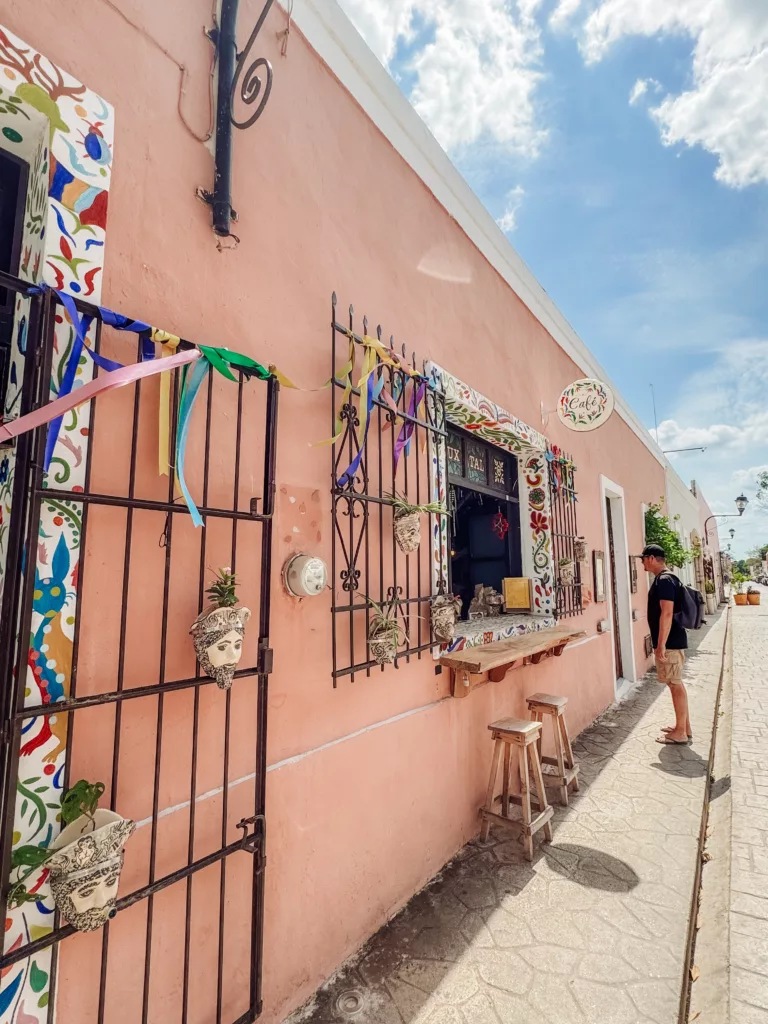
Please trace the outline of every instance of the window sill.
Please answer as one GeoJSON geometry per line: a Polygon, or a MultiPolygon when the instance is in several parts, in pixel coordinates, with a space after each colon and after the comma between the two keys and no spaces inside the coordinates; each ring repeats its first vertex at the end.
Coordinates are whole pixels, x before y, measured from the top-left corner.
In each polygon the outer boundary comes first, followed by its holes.
{"type": "Polygon", "coordinates": [[[441,654],[451,654],[469,648],[483,645],[544,629],[553,628],[556,624],[555,616],[542,616],[523,613],[494,616],[476,620],[456,622],[454,640],[441,649],[441,654]]]}

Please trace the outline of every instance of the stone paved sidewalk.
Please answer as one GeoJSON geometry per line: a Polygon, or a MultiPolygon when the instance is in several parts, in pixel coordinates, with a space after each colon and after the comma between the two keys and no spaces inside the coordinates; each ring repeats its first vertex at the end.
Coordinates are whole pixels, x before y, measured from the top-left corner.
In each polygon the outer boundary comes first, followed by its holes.
{"type": "Polygon", "coordinates": [[[661,747],[653,740],[671,719],[671,700],[652,675],[629,699],[605,713],[574,745],[581,764],[582,790],[568,809],[555,808],[554,842],[548,847],[537,838],[533,865],[523,861],[521,844],[503,831],[492,832],[487,845],[474,840],[386,926],[288,1021],[306,1024],[676,1024],[698,841],[725,621],[722,613],[696,638],[686,670],[695,740],[691,747],[661,747]]]}
{"type": "Polygon", "coordinates": [[[731,790],[732,810],[730,932],[730,1019],[733,1024],[768,1024],[768,680],[765,675],[768,658],[768,589],[762,588],[762,604],[758,607],[735,607],[731,609],[733,628],[733,712],[731,758],[731,790]]]}

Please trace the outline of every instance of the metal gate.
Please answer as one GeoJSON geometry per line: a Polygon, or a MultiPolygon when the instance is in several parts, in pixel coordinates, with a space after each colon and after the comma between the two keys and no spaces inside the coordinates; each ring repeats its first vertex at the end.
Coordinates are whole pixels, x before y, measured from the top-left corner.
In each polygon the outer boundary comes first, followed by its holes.
{"type": "MultiPolygon", "coordinates": [[[[116,917],[98,933],[78,933],[53,913],[50,897],[41,896],[41,909],[52,915],[53,929],[0,956],[0,972],[51,949],[47,1015],[54,1021],[58,962],[59,1000],[75,975],[80,1022],[215,1021],[219,1024],[246,1024],[260,1014],[264,905],[266,748],[272,520],[274,505],[278,382],[217,381],[211,373],[195,419],[193,488],[206,528],[195,531],[185,505],[175,497],[173,470],[167,481],[158,476],[156,436],[157,391],[139,383],[91,405],[83,487],[68,487],[61,471],[44,474],[45,427],[15,439],[15,475],[0,628],[2,891],[0,914],[5,912],[22,745],[33,725],[43,737],[55,732],[66,751],[60,792],[82,775],[107,786],[101,803],[138,822],[127,847],[116,917]],[[54,700],[42,687],[37,693],[30,652],[38,601],[50,598],[56,578],[41,582],[37,557],[41,519],[56,509],[79,522],[79,561],[75,577],[61,580],[74,606],[70,670],[54,700]],[[188,634],[192,619],[203,607],[210,570],[226,564],[239,573],[253,617],[232,689],[222,691],[199,670],[188,634]]],[[[49,401],[55,322],[63,314],[54,293],[32,296],[23,373],[21,415],[49,401]]],[[[97,307],[78,301],[76,307],[96,320],[95,349],[126,363],[132,361],[134,335],[116,334],[103,324],[97,307]]],[[[181,381],[174,370],[171,385],[171,423],[175,423],[181,381]]],[[[26,282],[0,274],[0,284],[18,293],[28,289],[26,282]]]]}

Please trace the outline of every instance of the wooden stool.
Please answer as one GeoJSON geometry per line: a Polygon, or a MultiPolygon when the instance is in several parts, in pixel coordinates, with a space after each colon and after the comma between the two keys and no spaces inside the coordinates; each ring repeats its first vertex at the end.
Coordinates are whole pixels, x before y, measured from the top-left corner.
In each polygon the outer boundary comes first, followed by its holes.
{"type": "Polygon", "coordinates": [[[485,805],[480,809],[484,822],[481,835],[484,842],[487,838],[491,823],[496,822],[510,827],[522,834],[526,860],[533,859],[533,834],[543,827],[546,840],[552,842],[552,831],[550,821],[553,815],[553,809],[548,803],[539,758],[538,743],[543,726],[540,722],[508,718],[497,721],[488,727],[495,741],[495,745],[485,805]],[[517,796],[509,794],[511,745],[517,745],[521,785],[521,795],[517,796]],[[503,747],[504,756],[501,804],[501,815],[493,812],[495,784],[503,747]],[[522,820],[510,819],[509,814],[509,802],[519,803],[522,810],[522,820]],[[531,795],[531,777],[536,790],[538,815],[532,820],[531,795]]]}
{"type": "Polygon", "coordinates": [[[569,801],[568,792],[572,786],[574,792],[578,792],[579,788],[578,778],[579,766],[575,761],[565,718],[565,708],[569,698],[542,693],[537,693],[526,699],[531,718],[534,722],[543,723],[544,715],[549,715],[552,719],[555,750],[555,757],[541,756],[542,734],[539,735],[538,744],[539,758],[544,770],[545,785],[557,786],[560,790],[561,805],[567,806],[569,801]],[[555,771],[546,771],[554,767],[555,771]]]}

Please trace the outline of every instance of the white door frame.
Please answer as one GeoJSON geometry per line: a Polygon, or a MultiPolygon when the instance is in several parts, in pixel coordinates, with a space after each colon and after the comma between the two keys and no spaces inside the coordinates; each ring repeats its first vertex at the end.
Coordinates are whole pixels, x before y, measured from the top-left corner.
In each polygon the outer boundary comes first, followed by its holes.
{"type": "MultiPolygon", "coordinates": [[[[600,478],[601,512],[603,521],[605,562],[609,600],[616,601],[619,625],[619,640],[624,681],[635,682],[637,678],[635,664],[634,633],[632,620],[631,591],[629,572],[629,560],[630,554],[627,537],[624,489],[619,485],[601,474],[600,478]],[[606,509],[606,499],[610,499],[616,569],[616,596],[612,592],[612,582],[610,568],[610,550],[606,509]]],[[[621,688],[620,681],[616,679],[616,693],[621,688]]],[[[613,615],[608,618],[613,630],[613,615]]]]}

